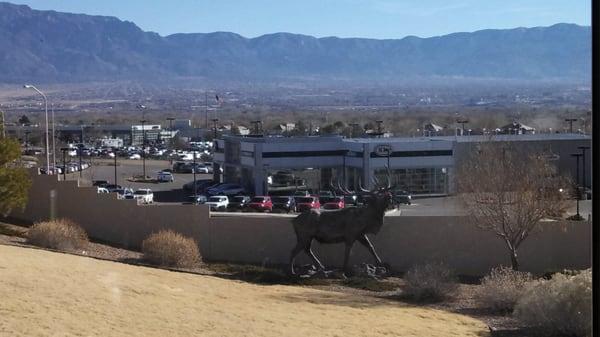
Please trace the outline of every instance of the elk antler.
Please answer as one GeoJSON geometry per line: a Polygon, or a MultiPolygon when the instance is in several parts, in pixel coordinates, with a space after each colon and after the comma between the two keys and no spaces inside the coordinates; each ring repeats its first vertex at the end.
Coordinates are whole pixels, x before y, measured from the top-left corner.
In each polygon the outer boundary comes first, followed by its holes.
{"type": "Polygon", "coordinates": [[[368,193],[372,193],[373,192],[369,190],[364,188],[362,185],[361,179],[359,177],[359,187],[361,191],[368,193]]]}

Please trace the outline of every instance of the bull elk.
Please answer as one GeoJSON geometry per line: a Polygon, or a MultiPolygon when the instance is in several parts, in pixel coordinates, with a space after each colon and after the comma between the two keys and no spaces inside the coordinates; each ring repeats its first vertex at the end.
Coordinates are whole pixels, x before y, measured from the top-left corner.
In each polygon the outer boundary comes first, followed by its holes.
{"type": "MultiPolygon", "coordinates": [[[[296,256],[303,250],[321,270],[325,269],[323,265],[311,250],[313,239],[322,244],[345,243],[345,251],[343,271],[346,276],[349,271],[348,267],[349,257],[353,244],[357,241],[367,248],[373,256],[379,266],[383,264],[366,234],[376,234],[380,231],[385,213],[392,200],[391,190],[390,173],[388,168],[387,186],[378,188],[379,182],[375,180],[376,187],[372,190],[364,189],[359,182],[360,189],[369,196],[365,206],[356,208],[346,208],[334,211],[324,212],[317,210],[311,210],[298,215],[292,222],[296,234],[297,242],[291,253],[290,262],[291,275],[295,274],[294,263],[296,256]]],[[[348,189],[344,189],[338,184],[338,188],[344,192],[349,193],[348,189]]]]}

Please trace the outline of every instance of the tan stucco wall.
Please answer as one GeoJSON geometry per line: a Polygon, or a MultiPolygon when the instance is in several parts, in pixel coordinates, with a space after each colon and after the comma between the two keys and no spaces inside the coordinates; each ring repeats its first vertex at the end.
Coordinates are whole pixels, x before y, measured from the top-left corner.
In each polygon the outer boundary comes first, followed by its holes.
{"type": "MultiPolygon", "coordinates": [[[[33,183],[28,204],[24,212],[16,212],[11,216],[32,222],[49,219],[51,210],[50,191],[55,190],[55,216],[69,218],[80,224],[91,237],[123,246],[138,247],[147,235],[162,228],[169,228],[197,239],[203,258],[211,260],[264,264],[286,264],[295,241],[295,235],[289,218],[265,216],[261,217],[210,217],[207,207],[191,205],[162,205],[138,206],[133,200],[117,200],[114,194],[97,194],[94,187],[78,187],[75,181],[57,182],[56,177],[33,175],[33,183]]],[[[396,270],[405,271],[413,265],[430,261],[443,261],[461,274],[482,275],[491,268],[500,264],[509,265],[509,258],[502,241],[490,233],[476,229],[461,216],[395,216],[385,218],[385,223],[381,231],[372,241],[381,258],[396,270]]],[[[543,225],[543,231],[532,236],[522,244],[520,254],[522,269],[537,273],[565,269],[589,268],[591,259],[590,222],[548,222],[543,225]]],[[[315,252],[327,266],[341,265],[344,250],[342,245],[324,245],[314,244],[315,252]]],[[[364,247],[356,243],[351,256],[352,263],[372,262],[372,258],[364,247]]],[[[309,262],[302,252],[299,257],[299,263],[309,262]]]]}

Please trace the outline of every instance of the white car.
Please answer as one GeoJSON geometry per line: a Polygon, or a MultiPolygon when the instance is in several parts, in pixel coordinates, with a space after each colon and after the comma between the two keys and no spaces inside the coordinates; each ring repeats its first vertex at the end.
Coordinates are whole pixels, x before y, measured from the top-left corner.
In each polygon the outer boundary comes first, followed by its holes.
{"type": "Polygon", "coordinates": [[[160,182],[174,182],[174,177],[171,172],[168,172],[162,171],[157,174],[157,181],[160,182]]]}
{"type": "Polygon", "coordinates": [[[108,189],[103,187],[98,187],[97,189],[97,193],[100,194],[110,193],[108,189]]]}
{"type": "Polygon", "coordinates": [[[229,200],[227,196],[221,196],[213,196],[209,197],[207,202],[204,204],[207,205],[212,210],[226,210],[229,203],[229,200]]]}
{"type": "Polygon", "coordinates": [[[139,203],[144,203],[146,204],[153,203],[153,193],[151,189],[139,189],[134,192],[134,197],[138,202],[139,203]]]}
{"type": "Polygon", "coordinates": [[[129,158],[129,159],[136,160],[140,160],[141,158],[140,154],[135,153],[137,154],[132,154],[129,158]]]}

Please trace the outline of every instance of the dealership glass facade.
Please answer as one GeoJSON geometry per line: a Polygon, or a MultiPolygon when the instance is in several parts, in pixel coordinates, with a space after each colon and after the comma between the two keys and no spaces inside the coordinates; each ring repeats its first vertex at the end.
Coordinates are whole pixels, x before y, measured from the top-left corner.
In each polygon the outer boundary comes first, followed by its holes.
{"type": "MultiPolygon", "coordinates": [[[[421,195],[427,195],[448,194],[448,168],[442,167],[440,168],[403,168],[390,170],[391,174],[392,185],[397,187],[399,189],[405,190],[412,194],[421,195]]],[[[386,182],[387,171],[383,169],[375,171],[375,175],[382,184],[386,182]]]]}

